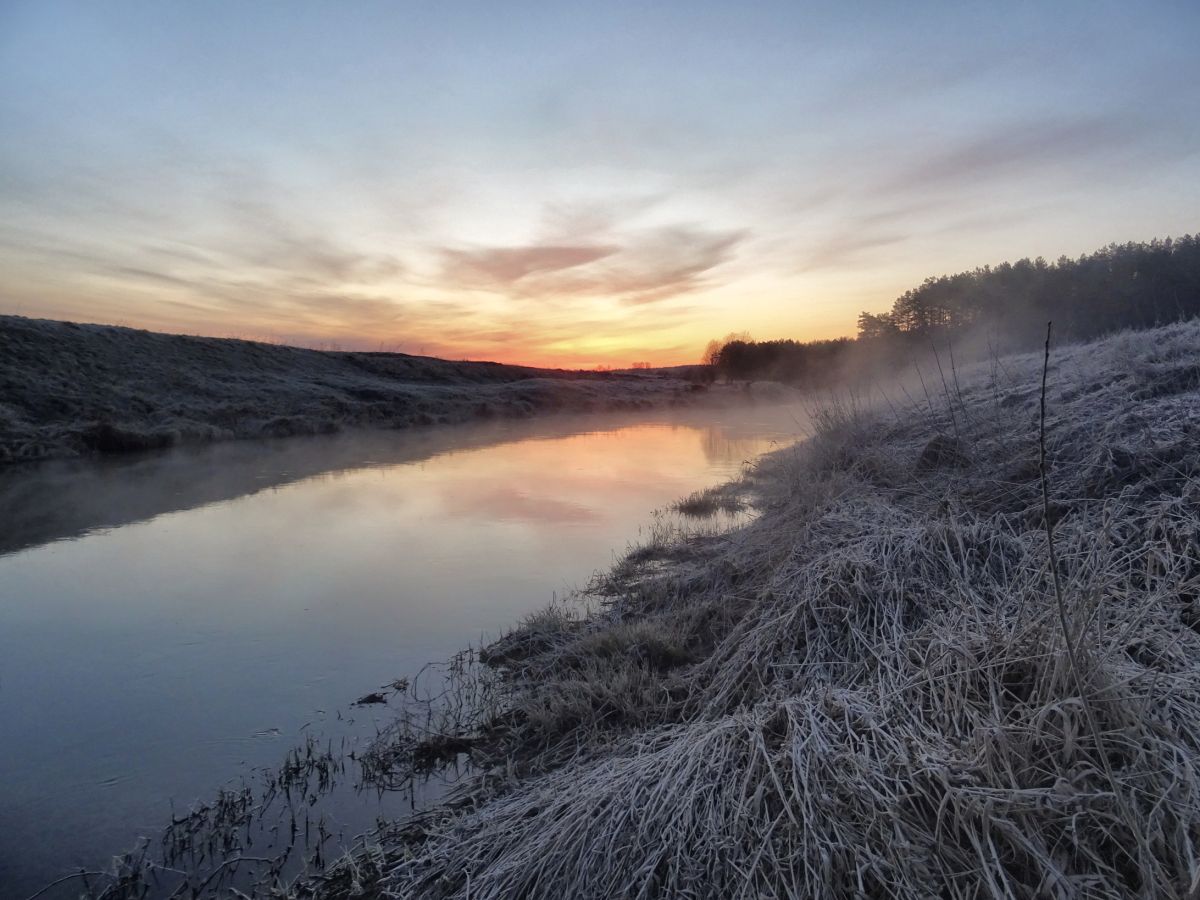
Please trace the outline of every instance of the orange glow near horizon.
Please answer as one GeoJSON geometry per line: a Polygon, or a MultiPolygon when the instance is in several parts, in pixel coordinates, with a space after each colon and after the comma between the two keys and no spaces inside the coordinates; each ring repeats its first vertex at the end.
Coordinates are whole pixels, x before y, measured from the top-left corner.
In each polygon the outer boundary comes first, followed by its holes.
{"type": "MultiPolygon", "coordinates": [[[[757,275],[747,283],[699,284],[655,303],[629,305],[622,296],[540,297],[533,309],[527,299],[500,292],[464,292],[456,285],[425,286],[423,299],[406,304],[383,297],[360,300],[352,288],[335,288],[319,305],[302,296],[275,298],[267,285],[241,278],[235,303],[212,303],[189,286],[167,283],[124,285],[118,293],[109,280],[80,279],[62,289],[33,277],[24,293],[37,301],[2,310],[26,316],[130,327],[161,332],[257,341],[316,349],[394,352],[459,360],[489,361],[533,367],[592,370],[597,368],[624,369],[643,361],[655,367],[698,364],[708,342],[732,332],[748,332],[758,339],[811,340],[853,335],[858,311],[884,309],[907,283],[903,276],[860,295],[853,284],[809,276],[773,282],[757,275]],[[239,314],[237,326],[228,318],[230,305],[239,314]]],[[[406,294],[402,284],[387,293],[406,294]]]]}
{"type": "Polygon", "coordinates": [[[284,332],[264,324],[256,326],[252,324],[233,330],[213,324],[192,327],[155,317],[120,316],[106,319],[71,310],[55,315],[52,309],[45,314],[32,315],[19,307],[14,314],[89,324],[117,326],[170,334],[240,340],[328,351],[391,352],[448,359],[498,363],[538,368],[584,370],[629,368],[634,362],[647,361],[656,367],[697,363],[710,336],[706,336],[693,346],[665,349],[615,346],[601,350],[582,340],[577,344],[567,341],[548,347],[539,347],[531,343],[514,342],[502,345],[449,345],[435,339],[397,335],[359,334],[344,330],[284,332]]]}

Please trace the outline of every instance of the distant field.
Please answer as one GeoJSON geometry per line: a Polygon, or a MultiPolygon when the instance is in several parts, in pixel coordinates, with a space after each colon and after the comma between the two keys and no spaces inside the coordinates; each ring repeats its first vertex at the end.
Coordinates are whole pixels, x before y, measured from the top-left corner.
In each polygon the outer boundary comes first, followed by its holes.
{"type": "Polygon", "coordinates": [[[693,402],[734,389],[710,391],[671,372],[607,373],[540,369],[487,362],[459,362],[393,353],[321,351],[238,340],[163,334],[126,328],[0,316],[0,463],[148,449],[216,440],[326,433],[348,428],[401,428],[497,417],[519,417],[547,411],[581,412],[634,409],[693,402]]]}

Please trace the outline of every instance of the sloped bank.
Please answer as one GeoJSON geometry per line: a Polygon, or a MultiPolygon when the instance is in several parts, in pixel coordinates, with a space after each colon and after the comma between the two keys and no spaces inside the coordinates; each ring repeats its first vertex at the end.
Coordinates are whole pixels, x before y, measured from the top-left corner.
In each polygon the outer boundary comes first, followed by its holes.
{"type": "Polygon", "coordinates": [[[372,756],[383,777],[428,765],[442,748],[471,753],[482,772],[452,805],[388,832],[295,894],[330,897],[1178,897],[1200,894],[1200,328],[1188,323],[1055,350],[1047,376],[1048,497],[1043,501],[1039,461],[1040,355],[1001,359],[949,377],[932,404],[889,396],[881,411],[828,407],[813,440],[763,459],[744,484],[762,509],[756,521],[726,535],[660,537],[629,557],[598,584],[606,605],[590,617],[549,609],[492,647],[457,695],[472,699],[412,728],[400,723],[372,756]],[[1047,511],[1057,560],[1057,583],[1050,570],[1047,511]]]}
{"type": "MultiPolygon", "coordinates": [[[[700,403],[742,403],[747,395],[741,387],[703,385],[660,374],[623,374],[540,369],[483,362],[459,362],[394,353],[321,351],[238,340],[162,334],[112,326],[90,325],[0,316],[0,464],[54,458],[148,450],[213,441],[328,433],[350,428],[403,428],[553,412],[624,411],[700,403]]],[[[777,385],[758,385],[751,396],[769,401],[782,399],[787,390],[777,385]]]]}

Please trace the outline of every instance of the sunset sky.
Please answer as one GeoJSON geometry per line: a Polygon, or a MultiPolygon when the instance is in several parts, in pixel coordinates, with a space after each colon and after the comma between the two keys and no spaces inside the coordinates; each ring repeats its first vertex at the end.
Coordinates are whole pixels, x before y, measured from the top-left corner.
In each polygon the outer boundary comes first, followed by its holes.
{"type": "Polygon", "coordinates": [[[743,329],[760,338],[851,335],[860,310],[880,311],[924,277],[1024,256],[1077,255],[1105,244],[1200,231],[1200,3],[621,3],[0,2],[0,312],[326,346],[583,367],[697,361],[707,339],[743,329]]]}

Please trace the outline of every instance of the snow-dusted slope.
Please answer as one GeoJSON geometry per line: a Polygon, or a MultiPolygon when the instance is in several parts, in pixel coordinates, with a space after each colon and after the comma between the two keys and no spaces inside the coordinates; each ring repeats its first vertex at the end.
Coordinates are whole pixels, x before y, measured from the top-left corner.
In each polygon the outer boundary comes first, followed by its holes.
{"type": "Polygon", "coordinates": [[[458,362],[400,354],[320,351],[237,340],[162,334],[125,328],[0,316],[0,463],[103,452],[144,449],[211,440],[331,432],[347,427],[395,428],[498,416],[521,416],[548,410],[582,411],[626,409],[688,401],[703,392],[677,378],[536,369],[492,363],[458,362]]]}

